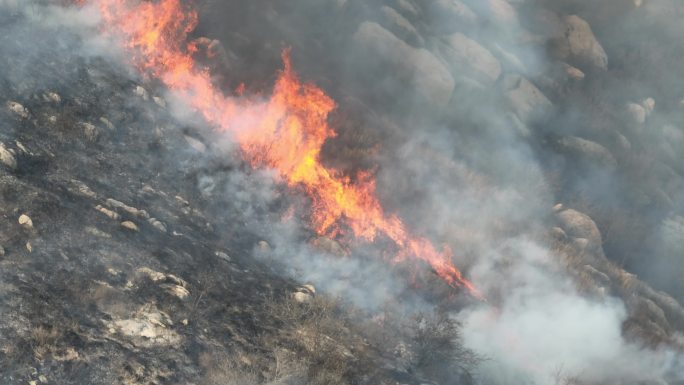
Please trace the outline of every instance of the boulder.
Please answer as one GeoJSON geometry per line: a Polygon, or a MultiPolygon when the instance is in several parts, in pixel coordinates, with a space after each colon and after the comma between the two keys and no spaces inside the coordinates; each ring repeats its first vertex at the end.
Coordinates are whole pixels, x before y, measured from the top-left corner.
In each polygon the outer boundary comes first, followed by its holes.
{"type": "Polygon", "coordinates": [[[428,13],[430,20],[429,27],[437,33],[452,33],[457,31],[461,31],[469,29],[477,25],[478,19],[476,14],[465,4],[458,0],[435,0],[428,9],[428,13]]]}
{"type": "Polygon", "coordinates": [[[386,6],[381,6],[381,24],[398,37],[411,45],[419,47],[423,45],[424,41],[413,24],[393,8],[386,6]]]}
{"type": "Polygon", "coordinates": [[[570,237],[587,239],[588,247],[600,247],[602,244],[602,239],[600,231],[594,221],[587,215],[572,209],[566,209],[555,214],[561,227],[566,233],[570,237]]]}
{"type": "MultiPolygon", "coordinates": [[[[375,58],[376,73],[390,73],[393,79],[405,79],[417,95],[429,103],[441,107],[446,106],[449,102],[454,88],[455,82],[447,68],[432,54],[427,50],[412,47],[378,24],[373,22],[363,22],[355,33],[353,38],[358,47],[371,58],[375,58]]],[[[388,91],[397,92],[394,88],[388,91]]]]}
{"type": "Polygon", "coordinates": [[[518,17],[517,12],[513,6],[506,0],[464,0],[480,18],[492,24],[491,28],[507,28],[518,23],[518,17]]]}
{"type": "Polygon", "coordinates": [[[558,138],[555,144],[559,152],[566,154],[576,159],[601,166],[606,168],[613,169],[617,167],[617,162],[611,152],[603,146],[595,142],[574,136],[565,136],[558,138]]]}
{"type": "Polygon", "coordinates": [[[504,0],[485,0],[480,2],[480,3],[485,5],[484,10],[488,18],[497,25],[504,26],[514,25],[518,23],[518,16],[516,11],[508,1],[504,0]]]}
{"type": "Polygon", "coordinates": [[[585,70],[607,70],[608,60],[606,53],[603,48],[594,35],[589,24],[578,16],[574,15],[563,17],[564,32],[563,36],[551,40],[550,47],[552,55],[559,60],[567,62],[585,70]]]}
{"type": "Polygon", "coordinates": [[[524,124],[545,118],[550,112],[552,108],[552,104],[548,99],[538,88],[525,78],[519,75],[515,75],[511,74],[504,77],[502,83],[504,94],[512,110],[520,119],[524,124]]]}
{"type": "Polygon", "coordinates": [[[394,8],[405,17],[412,20],[416,20],[420,19],[421,15],[421,10],[419,6],[410,0],[394,0],[393,3],[393,8],[394,8]]]}
{"type": "Polygon", "coordinates": [[[8,101],[6,105],[9,111],[23,119],[27,119],[29,116],[29,111],[24,106],[17,102],[12,101],[8,101]]]}
{"type": "Polygon", "coordinates": [[[502,72],[501,65],[491,52],[473,40],[460,33],[454,33],[444,38],[440,48],[441,55],[448,64],[451,69],[453,74],[470,76],[481,82],[490,84],[497,80],[502,72]]]}

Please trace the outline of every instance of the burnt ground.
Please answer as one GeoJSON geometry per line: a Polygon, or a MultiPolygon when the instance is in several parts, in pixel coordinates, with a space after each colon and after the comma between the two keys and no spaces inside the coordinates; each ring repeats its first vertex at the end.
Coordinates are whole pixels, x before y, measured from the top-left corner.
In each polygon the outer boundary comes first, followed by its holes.
{"type": "MultiPolygon", "coordinates": [[[[394,349],[404,341],[410,341],[416,324],[385,321],[382,326],[335,299],[312,295],[313,289],[284,278],[276,265],[251,258],[254,248],[269,249],[253,230],[254,215],[269,218],[270,212],[245,214],[238,199],[203,194],[198,177],[209,170],[218,182],[236,169],[251,172],[231,155],[210,145],[200,129],[182,124],[170,116],[160,90],[152,84],[138,85],[120,68],[104,59],[63,54],[65,49],[78,49],[78,39],[66,32],[31,31],[42,40],[42,56],[24,55],[26,41],[4,38],[5,49],[18,55],[4,55],[1,65],[8,69],[1,84],[0,139],[5,153],[0,174],[0,383],[114,384],[387,383],[417,383],[419,376],[394,349]],[[299,291],[299,301],[291,296],[299,291]]],[[[455,324],[435,318],[434,323],[456,333],[455,324]]],[[[445,334],[448,342],[457,335],[445,334]]]]}

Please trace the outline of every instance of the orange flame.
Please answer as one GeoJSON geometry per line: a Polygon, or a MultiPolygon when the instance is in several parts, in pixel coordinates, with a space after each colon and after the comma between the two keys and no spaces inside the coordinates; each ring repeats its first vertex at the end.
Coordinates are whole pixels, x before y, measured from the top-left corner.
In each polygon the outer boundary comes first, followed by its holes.
{"type": "Polygon", "coordinates": [[[160,0],[156,2],[141,2],[137,0],[92,0],[99,8],[105,29],[120,39],[133,64],[145,73],[158,78],[205,118],[207,122],[233,135],[251,165],[273,168],[290,187],[303,188],[312,200],[311,226],[321,235],[335,236],[341,232],[340,224],[346,224],[356,237],[369,241],[374,241],[379,234],[383,234],[394,242],[399,250],[395,260],[416,258],[430,264],[437,274],[453,287],[464,287],[477,297],[482,298],[475,288],[453,264],[450,249],[440,253],[426,238],[411,235],[399,217],[385,213],[376,195],[375,181],[369,173],[360,173],[355,183],[335,170],[326,168],[320,161],[321,150],[326,140],[336,135],[328,123],[328,116],[336,107],[336,103],[314,84],[303,84],[293,70],[287,49],[283,53],[284,67],[275,84],[271,97],[264,101],[258,99],[227,97],[212,84],[209,71],[197,65],[191,55],[197,51],[197,47],[188,42],[188,33],[195,28],[198,18],[196,11],[179,0],[160,0]]]}

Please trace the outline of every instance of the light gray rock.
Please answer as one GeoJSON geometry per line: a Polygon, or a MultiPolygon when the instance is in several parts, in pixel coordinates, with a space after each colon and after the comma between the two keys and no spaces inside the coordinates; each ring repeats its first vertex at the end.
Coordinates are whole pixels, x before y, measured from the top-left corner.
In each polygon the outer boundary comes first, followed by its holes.
{"type": "Polygon", "coordinates": [[[491,84],[498,79],[502,71],[499,61],[494,57],[490,51],[473,40],[460,33],[455,33],[443,38],[443,43],[440,47],[440,53],[452,70],[454,74],[470,76],[481,82],[491,84]]]}
{"type": "Polygon", "coordinates": [[[419,47],[423,45],[424,41],[415,27],[412,23],[393,8],[388,6],[382,6],[381,9],[381,24],[398,37],[411,45],[419,47]]]}
{"type": "Polygon", "coordinates": [[[393,3],[393,7],[398,11],[405,17],[412,20],[416,20],[419,19],[422,13],[420,7],[411,0],[394,0],[393,3]]]}
{"type": "Polygon", "coordinates": [[[13,153],[6,148],[4,144],[0,141],[0,163],[2,164],[6,167],[12,170],[16,169],[17,165],[17,162],[15,157],[13,153]]]}
{"type": "Polygon", "coordinates": [[[607,70],[608,62],[607,55],[603,48],[594,35],[590,26],[586,21],[575,15],[571,15],[563,18],[564,28],[564,36],[551,40],[551,53],[558,59],[572,64],[586,70],[607,70]]]}
{"type": "Polygon", "coordinates": [[[165,233],[167,232],[167,228],[165,224],[157,219],[155,218],[150,218],[149,220],[148,218],[148,223],[154,227],[154,228],[163,233],[165,233]]]}
{"type": "Polygon", "coordinates": [[[144,210],[138,209],[134,207],[125,204],[119,201],[110,198],[105,201],[107,206],[124,211],[133,216],[139,217],[147,220],[150,218],[149,214],[144,210]]]}
{"type": "Polygon", "coordinates": [[[478,16],[465,4],[458,0],[436,0],[428,7],[428,14],[430,18],[430,28],[438,33],[452,33],[458,31],[463,31],[471,28],[478,24],[478,16]]]}
{"type": "Polygon", "coordinates": [[[18,219],[18,223],[23,227],[26,229],[33,229],[34,225],[32,219],[27,215],[26,214],[22,214],[18,219]]]}
{"type": "Polygon", "coordinates": [[[139,230],[138,226],[135,223],[131,221],[122,221],[120,225],[125,229],[136,232],[140,231],[139,230]]]}
{"type": "Polygon", "coordinates": [[[24,106],[17,102],[12,101],[8,101],[6,105],[9,111],[23,119],[27,119],[29,116],[29,111],[24,106]]]}
{"type": "Polygon", "coordinates": [[[498,27],[503,28],[507,28],[518,24],[518,16],[514,7],[506,0],[480,0],[473,3],[478,5],[473,8],[476,13],[498,27]]]}
{"type": "Polygon", "coordinates": [[[67,190],[75,194],[88,198],[93,199],[97,199],[97,194],[93,191],[84,183],[80,181],[75,179],[71,179],[69,185],[67,186],[67,190]]]}
{"type": "Polygon", "coordinates": [[[646,109],[642,105],[635,103],[628,103],[626,106],[627,117],[628,117],[630,121],[638,125],[642,125],[645,123],[647,114],[646,109]]]}
{"type": "Polygon", "coordinates": [[[432,54],[427,50],[412,47],[378,24],[373,22],[363,22],[355,33],[353,38],[358,47],[370,56],[377,59],[376,65],[392,75],[396,79],[406,79],[416,94],[431,104],[438,106],[445,106],[449,103],[454,87],[454,80],[447,68],[432,54]]]}
{"type": "Polygon", "coordinates": [[[217,257],[227,262],[231,262],[232,260],[230,256],[226,253],[221,251],[216,251],[215,254],[217,257]]]}

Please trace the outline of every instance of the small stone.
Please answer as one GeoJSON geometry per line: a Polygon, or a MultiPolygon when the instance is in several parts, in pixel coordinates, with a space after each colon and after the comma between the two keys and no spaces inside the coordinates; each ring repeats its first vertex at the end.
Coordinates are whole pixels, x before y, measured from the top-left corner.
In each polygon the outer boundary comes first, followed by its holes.
{"type": "Polygon", "coordinates": [[[141,210],[134,207],[129,206],[119,201],[112,199],[106,199],[106,205],[110,207],[120,209],[134,216],[140,217],[146,219],[150,219],[149,214],[145,210],[141,210]]]}
{"type": "Polygon", "coordinates": [[[581,80],[585,78],[585,76],[584,72],[575,67],[569,65],[565,68],[567,75],[576,80],[581,80]]]}
{"type": "Polygon", "coordinates": [[[29,116],[29,111],[22,105],[16,102],[10,101],[8,102],[7,103],[7,107],[9,111],[19,116],[24,119],[27,119],[29,116]]]}
{"type": "Polygon", "coordinates": [[[86,233],[94,236],[102,238],[107,238],[105,239],[111,238],[111,235],[100,230],[94,227],[86,227],[85,230],[86,233]]]}
{"type": "Polygon", "coordinates": [[[24,214],[23,214],[19,217],[18,222],[18,223],[23,227],[27,229],[32,229],[33,227],[33,223],[31,219],[28,215],[24,214]]]}
{"type": "Polygon", "coordinates": [[[38,378],[41,383],[46,383],[48,382],[47,378],[43,375],[40,375],[38,378]]]}
{"type": "Polygon", "coordinates": [[[227,262],[231,262],[231,259],[229,255],[224,252],[220,251],[216,251],[215,254],[218,257],[223,260],[227,262]]]}
{"type": "Polygon", "coordinates": [[[121,221],[121,226],[126,229],[137,232],[139,229],[137,225],[131,221],[123,221],[122,223],[121,221]]]}
{"type": "Polygon", "coordinates": [[[0,257],[6,256],[5,255],[5,250],[1,245],[0,247],[0,257]]]}
{"type": "Polygon", "coordinates": [[[15,141],[15,143],[17,147],[21,152],[21,153],[26,154],[30,154],[30,153],[26,147],[20,142],[19,141],[15,141]]]}
{"type": "Polygon", "coordinates": [[[154,102],[159,106],[163,108],[166,108],[166,102],[163,98],[156,96],[154,96],[153,99],[154,102]]]}
{"type": "Polygon", "coordinates": [[[115,130],[115,126],[106,118],[104,117],[102,117],[99,119],[102,124],[104,124],[107,129],[111,130],[115,130]]]}
{"type": "Polygon", "coordinates": [[[314,286],[310,284],[306,284],[301,287],[301,288],[307,291],[312,294],[316,294],[316,290],[314,286]]]}
{"type": "Polygon", "coordinates": [[[644,108],[646,112],[646,115],[650,115],[654,110],[655,106],[655,101],[653,98],[649,97],[649,98],[644,99],[641,104],[644,108]]]}
{"type": "Polygon", "coordinates": [[[627,103],[627,111],[629,115],[633,121],[639,124],[644,124],[646,119],[647,114],[646,109],[642,106],[638,104],[634,103],[627,103]]]}
{"type": "Polygon", "coordinates": [[[94,208],[111,219],[116,220],[118,220],[120,218],[119,214],[113,211],[99,205],[94,208]]]}
{"type": "Polygon", "coordinates": [[[183,319],[181,322],[182,325],[187,326],[189,323],[188,319],[183,319]]]}
{"type": "Polygon", "coordinates": [[[96,142],[98,138],[99,134],[97,127],[92,124],[88,123],[82,123],[82,126],[84,130],[84,135],[86,139],[90,142],[96,142]]]}
{"type": "Polygon", "coordinates": [[[32,246],[30,242],[27,242],[25,246],[28,252],[31,253],[33,250],[32,246]]]}
{"type": "Polygon", "coordinates": [[[562,203],[557,203],[557,204],[553,206],[552,210],[555,212],[559,212],[559,211],[563,210],[564,207],[562,203]]]}
{"type": "Polygon", "coordinates": [[[154,218],[150,218],[148,221],[148,223],[161,232],[166,233],[167,231],[165,224],[158,220],[154,218]]]}
{"type": "Polygon", "coordinates": [[[207,148],[205,144],[200,141],[199,140],[189,136],[185,135],[184,138],[186,141],[190,146],[192,148],[196,151],[202,153],[206,152],[207,148]]]}
{"type": "Polygon", "coordinates": [[[185,299],[189,297],[190,293],[185,287],[179,285],[171,284],[163,284],[159,286],[162,288],[168,293],[179,298],[180,299],[185,299]]]}
{"type": "Polygon", "coordinates": [[[15,156],[5,147],[3,143],[0,142],[0,162],[10,169],[14,170],[17,166],[17,164],[15,156]]]}
{"type": "Polygon", "coordinates": [[[191,204],[188,201],[180,196],[176,195],[175,198],[178,202],[185,206],[189,206],[191,204]]]}
{"type": "Polygon", "coordinates": [[[147,90],[141,86],[136,86],[134,93],[141,98],[146,101],[149,100],[149,94],[147,90]]]}
{"type": "Polygon", "coordinates": [[[293,299],[297,302],[301,303],[305,303],[310,302],[313,297],[310,293],[300,292],[295,292],[293,295],[293,299]]]}
{"type": "Polygon", "coordinates": [[[51,102],[56,104],[61,102],[61,96],[54,92],[48,92],[43,95],[43,99],[47,102],[51,102]]]}
{"type": "Polygon", "coordinates": [[[95,199],[98,195],[90,189],[86,184],[80,181],[75,179],[71,179],[70,182],[71,186],[66,188],[71,192],[88,198],[95,199]]]}
{"type": "Polygon", "coordinates": [[[33,380],[32,380],[28,382],[29,384],[30,385],[37,385],[37,381],[33,380]]]}
{"type": "Polygon", "coordinates": [[[262,240],[257,243],[256,248],[257,252],[261,254],[269,254],[272,250],[271,245],[270,247],[269,243],[264,240],[262,240]]]}

